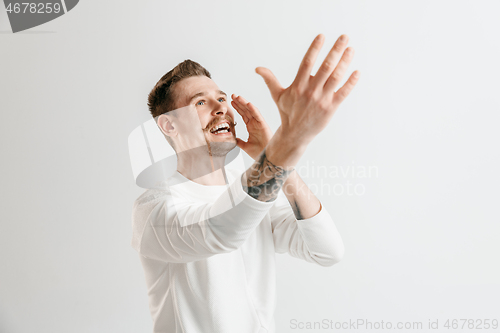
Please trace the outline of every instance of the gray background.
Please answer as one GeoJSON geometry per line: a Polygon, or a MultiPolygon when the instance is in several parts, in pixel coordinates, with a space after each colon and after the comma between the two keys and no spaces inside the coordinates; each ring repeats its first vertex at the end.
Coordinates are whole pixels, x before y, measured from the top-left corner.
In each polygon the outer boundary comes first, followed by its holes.
{"type": "MultiPolygon", "coordinates": [[[[339,35],[346,32],[356,53],[349,73],[358,68],[362,74],[358,86],[336,113],[330,125],[315,139],[301,161],[303,175],[317,167],[376,167],[379,173],[370,177],[306,177],[308,184],[362,184],[364,195],[334,195],[325,190],[315,192],[334,219],[345,241],[346,253],[342,262],[327,269],[278,254],[278,306],[276,312],[277,332],[295,332],[289,321],[354,320],[397,322],[439,320],[441,327],[446,319],[500,319],[499,218],[499,112],[500,4],[496,1],[245,1],[85,1],[81,1],[71,12],[51,22],[19,34],[11,34],[4,7],[0,12],[0,139],[1,145],[0,332],[150,332],[152,328],[142,268],[136,252],[130,247],[132,202],[143,190],[134,184],[126,142],[130,132],[149,117],[146,105],[147,94],[162,75],[184,59],[191,58],[208,68],[221,89],[244,96],[258,106],[274,130],[279,126],[279,115],[261,78],[253,72],[256,66],[270,67],[283,85],[288,87],[310,42],[320,31],[328,37],[315,68],[339,35]]],[[[237,130],[245,138],[241,118],[237,130]]]]}

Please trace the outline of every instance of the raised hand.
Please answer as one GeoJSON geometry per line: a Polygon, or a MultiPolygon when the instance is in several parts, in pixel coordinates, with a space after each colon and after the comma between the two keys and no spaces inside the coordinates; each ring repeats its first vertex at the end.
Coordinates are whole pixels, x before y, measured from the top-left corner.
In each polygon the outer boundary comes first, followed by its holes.
{"type": "Polygon", "coordinates": [[[244,121],[249,135],[248,139],[246,142],[236,137],[238,147],[244,150],[248,155],[254,159],[257,159],[259,155],[267,145],[272,137],[272,132],[259,111],[254,105],[243,98],[243,97],[232,94],[231,98],[232,98],[231,104],[236,111],[240,114],[244,121]]]}
{"type": "Polygon", "coordinates": [[[286,89],[282,87],[277,79],[269,69],[262,67],[256,68],[256,72],[263,77],[279,110],[282,123],[278,131],[287,132],[286,137],[296,142],[306,145],[327,126],[331,118],[341,103],[350,93],[359,79],[359,71],[354,71],[344,85],[336,91],[335,90],[340,83],[353,57],[354,51],[351,47],[347,47],[348,37],[342,34],[332,48],[320,67],[315,76],[310,75],[318,54],[324,43],[324,37],[321,33],[315,38],[301,62],[297,75],[292,84],[286,89]]]}
{"type": "Polygon", "coordinates": [[[300,65],[296,78],[288,88],[283,88],[270,70],[262,67],[256,68],[256,72],[263,77],[280,112],[281,122],[280,126],[254,164],[243,174],[241,179],[244,190],[259,201],[271,201],[275,199],[279,190],[288,177],[313,138],[325,128],[342,101],[349,95],[359,78],[359,71],[353,72],[345,84],[339,90],[334,91],[340,83],[353,56],[353,48],[346,48],[348,39],[344,34],[338,39],[323,62],[315,76],[310,74],[315,61],[324,41],[324,37],[321,33],[315,39],[309,48],[300,65]]]}

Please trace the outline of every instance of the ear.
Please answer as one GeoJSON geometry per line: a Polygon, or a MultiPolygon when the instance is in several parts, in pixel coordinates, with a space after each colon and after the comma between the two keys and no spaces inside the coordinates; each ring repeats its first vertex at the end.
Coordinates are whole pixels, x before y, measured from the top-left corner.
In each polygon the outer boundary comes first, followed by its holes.
{"type": "Polygon", "coordinates": [[[174,137],[178,135],[178,133],[175,127],[175,125],[173,121],[173,118],[168,115],[164,114],[161,114],[157,119],[157,124],[160,129],[164,135],[171,137],[174,137]]]}

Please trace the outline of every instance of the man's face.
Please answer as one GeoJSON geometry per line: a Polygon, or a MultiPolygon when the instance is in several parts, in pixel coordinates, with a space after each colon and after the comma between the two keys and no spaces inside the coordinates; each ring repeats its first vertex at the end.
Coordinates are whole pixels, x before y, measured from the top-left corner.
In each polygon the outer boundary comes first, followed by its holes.
{"type": "MultiPolygon", "coordinates": [[[[236,146],[236,135],[234,125],[234,114],[228,103],[226,94],[220,90],[213,80],[205,76],[196,76],[184,79],[176,83],[174,96],[177,100],[177,107],[184,107],[190,105],[195,107],[206,140],[210,146],[212,155],[224,155],[236,146]]],[[[186,135],[185,133],[180,133],[186,135]]]]}

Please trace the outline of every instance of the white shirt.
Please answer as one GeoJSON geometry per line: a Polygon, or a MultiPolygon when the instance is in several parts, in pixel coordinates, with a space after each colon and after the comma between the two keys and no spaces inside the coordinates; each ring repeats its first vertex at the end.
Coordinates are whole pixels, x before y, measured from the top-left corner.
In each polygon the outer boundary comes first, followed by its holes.
{"type": "Polygon", "coordinates": [[[132,247],[139,252],[148,290],[149,306],[153,320],[155,333],[177,332],[196,333],[254,333],[275,332],[274,313],[276,302],[275,253],[288,253],[295,257],[324,266],[331,266],[340,260],[344,250],[342,240],[328,212],[322,207],[318,214],[308,219],[296,220],[288,200],[281,191],[275,201],[269,202],[258,201],[244,191],[240,180],[242,171],[226,170],[229,185],[215,186],[205,186],[191,181],[177,172],[169,179],[146,191],[135,201],[132,215],[133,225],[132,247]]]}

